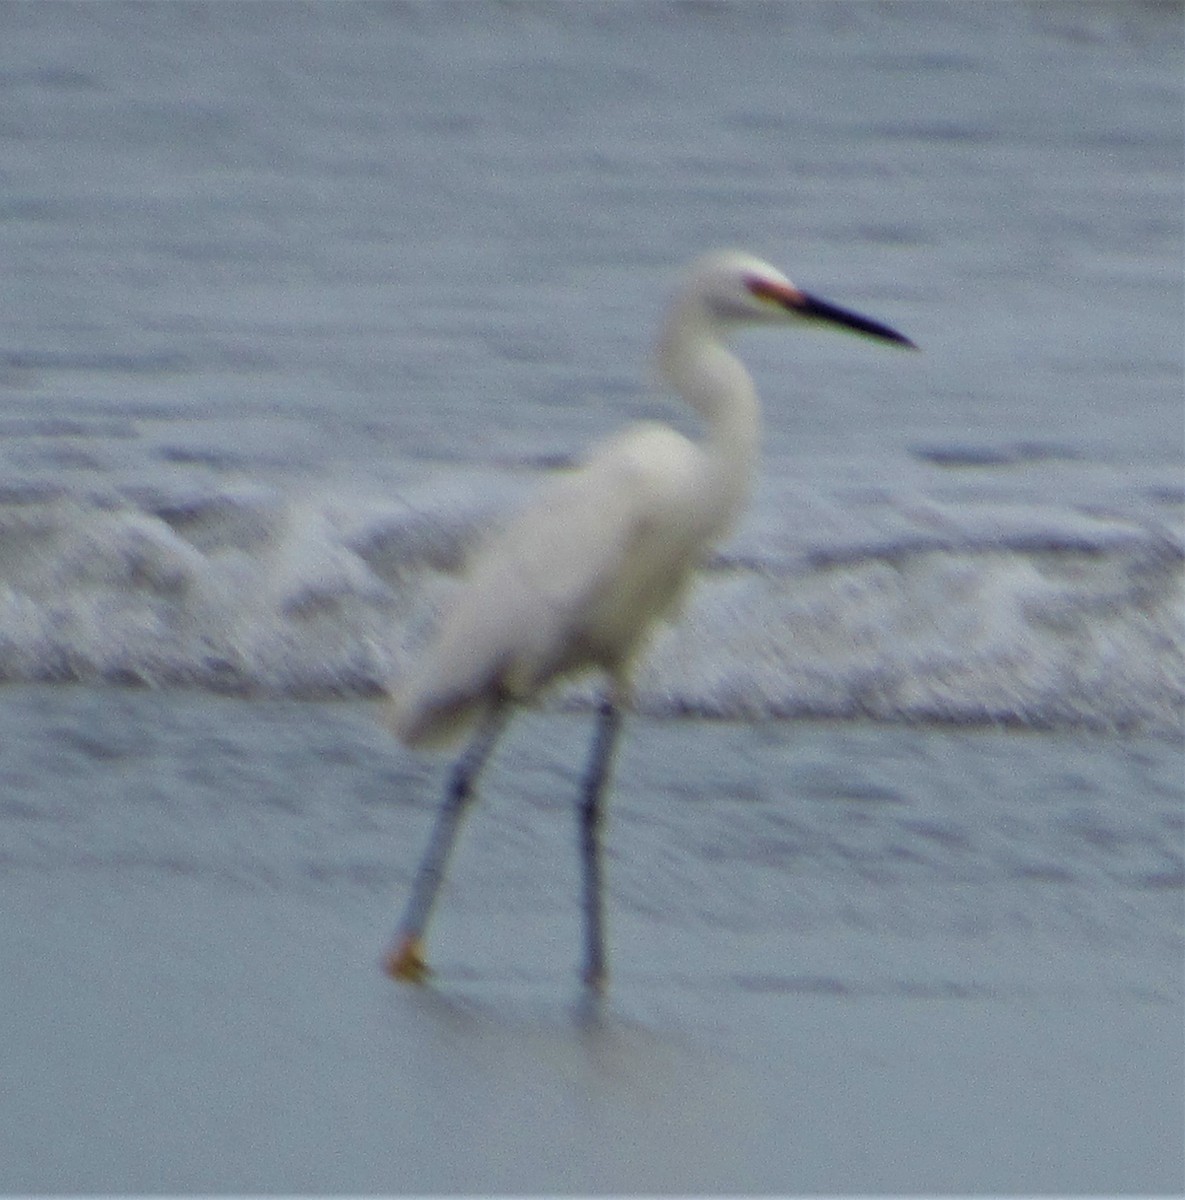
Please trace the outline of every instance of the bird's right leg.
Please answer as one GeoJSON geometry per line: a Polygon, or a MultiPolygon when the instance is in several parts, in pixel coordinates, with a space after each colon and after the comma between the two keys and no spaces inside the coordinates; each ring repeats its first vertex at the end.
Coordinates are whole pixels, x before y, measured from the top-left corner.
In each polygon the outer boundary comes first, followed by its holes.
{"type": "Polygon", "coordinates": [[[580,801],[580,843],[582,870],[582,903],[584,922],[584,955],[583,980],[594,993],[603,989],[606,976],[603,925],[601,848],[602,799],[621,722],[621,712],[616,695],[609,694],[601,702],[580,801]]]}
{"type": "Polygon", "coordinates": [[[417,870],[412,889],[393,947],[385,961],[386,970],[395,978],[413,982],[422,981],[429,971],[423,954],[423,935],[440,887],[461,820],[474,796],[477,779],[507,719],[508,711],[506,703],[499,699],[491,707],[454,768],[428,844],[417,870]]]}

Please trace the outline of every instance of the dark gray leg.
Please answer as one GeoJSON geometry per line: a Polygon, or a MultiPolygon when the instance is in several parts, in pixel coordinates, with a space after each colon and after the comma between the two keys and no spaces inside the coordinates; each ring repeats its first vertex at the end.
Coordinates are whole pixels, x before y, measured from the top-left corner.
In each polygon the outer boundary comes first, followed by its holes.
{"type": "Polygon", "coordinates": [[[441,884],[460,823],[474,796],[477,779],[509,715],[507,705],[499,700],[489,711],[455,766],[427,847],[417,870],[410,897],[393,947],[386,960],[386,968],[391,975],[402,980],[419,981],[429,972],[423,954],[423,935],[441,884]]]}
{"type": "Polygon", "coordinates": [[[614,748],[621,721],[621,713],[614,699],[607,696],[601,703],[583,785],[580,806],[580,842],[583,886],[582,897],[584,924],[584,955],[583,980],[591,989],[600,990],[606,977],[602,907],[602,870],[599,838],[602,821],[601,799],[607,780],[614,748]]]}

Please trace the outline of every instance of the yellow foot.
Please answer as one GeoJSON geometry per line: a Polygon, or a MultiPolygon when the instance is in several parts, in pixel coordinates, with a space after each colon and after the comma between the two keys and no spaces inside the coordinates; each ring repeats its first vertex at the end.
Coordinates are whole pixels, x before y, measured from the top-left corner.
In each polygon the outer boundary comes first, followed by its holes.
{"type": "Polygon", "coordinates": [[[397,944],[387,956],[384,963],[387,973],[394,978],[406,982],[423,983],[431,973],[423,955],[423,943],[419,937],[407,937],[397,944]]]}

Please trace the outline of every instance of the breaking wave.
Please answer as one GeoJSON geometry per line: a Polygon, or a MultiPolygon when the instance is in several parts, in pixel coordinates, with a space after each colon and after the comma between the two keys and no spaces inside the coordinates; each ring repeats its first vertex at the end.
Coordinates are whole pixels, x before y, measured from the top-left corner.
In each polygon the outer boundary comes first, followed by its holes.
{"type": "MultiPolygon", "coordinates": [[[[778,505],[767,498],[757,527],[713,559],[677,624],[662,633],[638,670],[636,703],[645,712],[753,719],[794,716],[922,722],[1180,730],[1185,709],[1185,614],[1182,541],[1156,522],[1063,513],[926,511],[840,531],[817,521],[795,542],[776,536],[778,505]]],[[[0,678],[10,681],[102,681],[119,685],[182,686],[253,695],[366,696],[397,685],[475,538],[509,502],[507,488],[378,503],[327,495],[300,497],[248,486],[193,497],[108,501],[35,493],[0,497],[0,678]]],[[[578,706],[591,696],[590,682],[560,688],[550,702],[578,706]]]]}

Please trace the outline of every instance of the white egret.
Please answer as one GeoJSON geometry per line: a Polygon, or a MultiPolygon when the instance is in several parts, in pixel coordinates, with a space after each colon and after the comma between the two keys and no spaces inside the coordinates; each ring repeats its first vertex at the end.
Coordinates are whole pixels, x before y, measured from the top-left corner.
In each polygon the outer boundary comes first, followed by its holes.
{"type": "Polygon", "coordinates": [[[608,676],[583,783],[579,815],[584,930],[583,979],[592,988],[601,988],[605,977],[599,838],[601,802],[632,667],[657,621],[672,614],[707,552],[732,526],[747,499],[758,457],[760,408],[750,376],[724,344],[740,325],[790,326],[819,321],[909,348],[914,344],[895,330],[804,293],[773,267],[750,255],[723,251],[698,260],[676,294],[658,343],[658,364],[665,380],[701,418],[706,436],[695,442],[660,422],[639,423],[595,446],[580,467],[549,482],[534,502],[480,548],[422,660],[391,701],[390,722],[395,733],[410,747],[444,742],[473,722],[478,728],[454,769],[386,967],[397,978],[415,981],[425,977],[424,932],[462,816],[473,797],[476,780],[515,702],[525,701],[558,677],[596,668],[608,676]]]}

